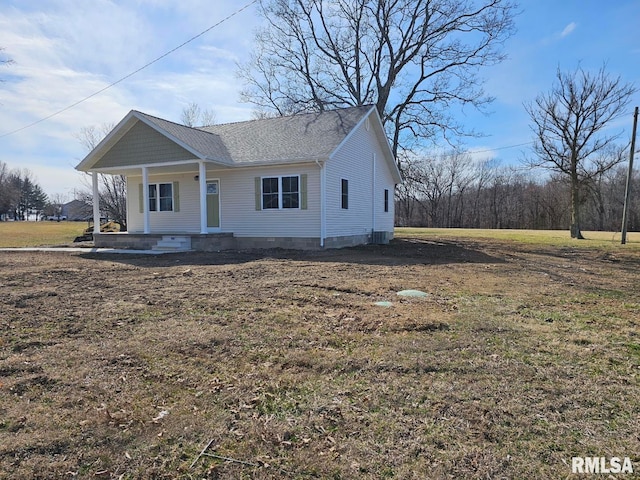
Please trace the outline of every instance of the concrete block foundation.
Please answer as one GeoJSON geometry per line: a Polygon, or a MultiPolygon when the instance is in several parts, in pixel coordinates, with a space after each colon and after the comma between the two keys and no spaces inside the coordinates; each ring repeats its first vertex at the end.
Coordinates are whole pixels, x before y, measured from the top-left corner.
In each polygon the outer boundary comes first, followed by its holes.
{"type": "MultiPolygon", "coordinates": [[[[312,237],[305,238],[289,237],[237,237],[230,233],[198,234],[181,234],[183,236],[189,236],[191,240],[191,250],[198,251],[212,252],[226,250],[263,249],[270,249],[275,248],[301,250],[321,250],[320,238],[312,237]]],[[[104,233],[94,236],[94,243],[96,248],[108,248],[150,250],[168,233],[152,234],[144,234],[128,233],[104,233]]],[[[371,233],[362,235],[331,237],[325,239],[324,248],[340,248],[349,247],[371,243],[372,239],[371,233]]],[[[380,236],[380,232],[376,232],[376,243],[386,243],[393,238],[393,232],[381,232],[385,235],[380,236]]]]}

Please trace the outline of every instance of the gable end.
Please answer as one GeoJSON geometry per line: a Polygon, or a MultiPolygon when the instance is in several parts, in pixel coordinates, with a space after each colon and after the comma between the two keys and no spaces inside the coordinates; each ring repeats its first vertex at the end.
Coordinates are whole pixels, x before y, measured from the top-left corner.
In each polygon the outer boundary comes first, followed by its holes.
{"type": "Polygon", "coordinates": [[[141,121],[137,121],[122,138],[115,143],[91,168],[96,169],[118,167],[125,167],[137,165],[165,163],[191,159],[195,159],[194,154],[185,149],[141,121]]]}

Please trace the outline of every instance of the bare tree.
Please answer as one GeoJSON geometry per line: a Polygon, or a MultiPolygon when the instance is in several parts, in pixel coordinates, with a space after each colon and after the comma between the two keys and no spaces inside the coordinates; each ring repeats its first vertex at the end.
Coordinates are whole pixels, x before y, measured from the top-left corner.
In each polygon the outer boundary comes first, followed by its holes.
{"type": "Polygon", "coordinates": [[[214,112],[210,110],[202,110],[198,104],[194,102],[190,102],[187,106],[183,108],[181,115],[181,122],[185,125],[190,127],[203,126],[208,126],[214,124],[216,116],[214,112]]]}
{"type": "Polygon", "coordinates": [[[247,83],[242,97],[260,110],[274,111],[281,115],[305,111],[321,111],[329,108],[375,104],[391,139],[393,153],[398,158],[399,150],[411,147],[414,141],[435,140],[440,135],[444,137],[473,134],[455,121],[451,113],[453,105],[471,105],[480,108],[492,100],[483,91],[478,73],[482,67],[503,61],[502,44],[513,32],[514,4],[506,0],[262,0],[261,9],[268,26],[257,33],[255,50],[250,62],[239,69],[239,76],[247,83]]]}
{"type": "MultiPolygon", "coordinates": [[[[568,176],[553,172],[548,178],[536,172],[500,165],[497,160],[478,162],[465,161],[465,153],[452,155],[443,155],[432,158],[410,157],[405,158],[405,180],[396,191],[397,208],[396,209],[398,225],[411,226],[480,228],[568,229],[570,224],[570,184],[568,176]]],[[[620,165],[596,177],[586,188],[588,195],[584,206],[583,225],[585,229],[614,231],[619,227],[622,214],[626,168],[620,165]]],[[[628,228],[632,231],[640,229],[640,203],[632,201],[628,228]]],[[[635,174],[633,191],[640,192],[640,177],[635,174]]]]}
{"type": "Polygon", "coordinates": [[[531,161],[532,165],[546,168],[566,176],[570,182],[571,220],[570,230],[572,238],[583,238],[581,230],[581,211],[586,198],[585,186],[593,182],[595,178],[623,161],[623,156],[604,156],[600,154],[613,147],[622,132],[607,134],[604,130],[611,121],[624,114],[632,94],[636,92],[636,86],[623,83],[620,77],[613,78],[607,74],[604,66],[594,75],[580,68],[570,73],[564,73],[557,69],[556,82],[549,93],[540,95],[532,102],[524,106],[532,121],[531,128],[535,137],[533,149],[537,158],[531,161]]]}
{"type": "Polygon", "coordinates": [[[48,203],[45,209],[44,214],[47,216],[59,221],[61,220],[63,212],[63,207],[66,202],[65,195],[60,193],[56,193],[51,195],[48,203]]]}
{"type": "Polygon", "coordinates": [[[481,166],[472,160],[468,153],[454,150],[432,158],[412,158],[405,169],[405,181],[399,191],[403,202],[401,214],[406,217],[411,215],[410,208],[417,206],[422,215],[422,224],[433,227],[457,227],[462,226],[465,212],[464,204],[468,201],[473,202],[468,192],[480,174],[481,166]]]}
{"type": "MultiPolygon", "coordinates": [[[[101,210],[110,218],[120,225],[120,231],[126,231],[127,227],[126,202],[126,177],[123,175],[107,175],[99,174],[100,198],[99,198],[101,210]]],[[[79,142],[89,151],[93,150],[104,137],[114,128],[114,124],[105,123],[98,127],[94,126],[83,127],[78,134],[75,135],[79,142]]],[[[80,194],[81,199],[91,204],[92,202],[92,196],[88,191],[80,194]]]]}
{"type": "Polygon", "coordinates": [[[81,128],[81,130],[77,133],[73,135],[87,151],[93,150],[104,137],[106,137],[115,126],[115,123],[103,123],[102,125],[98,126],[93,125],[81,128]]]}
{"type": "Polygon", "coordinates": [[[471,202],[472,206],[469,210],[470,217],[469,226],[473,228],[480,228],[484,211],[483,198],[483,194],[490,183],[496,174],[496,171],[500,164],[498,160],[494,158],[483,160],[478,163],[474,177],[474,190],[471,202]]]}
{"type": "Polygon", "coordinates": [[[0,47],[0,65],[5,66],[7,66],[13,64],[14,62],[13,60],[5,56],[2,52],[5,50],[4,47],[0,47]]]}

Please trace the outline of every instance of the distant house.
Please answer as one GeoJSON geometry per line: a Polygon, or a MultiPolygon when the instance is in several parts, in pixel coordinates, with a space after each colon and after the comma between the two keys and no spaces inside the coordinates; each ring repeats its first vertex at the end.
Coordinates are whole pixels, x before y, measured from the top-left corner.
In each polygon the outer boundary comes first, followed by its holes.
{"type": "Polygon", "coordinates": [[[178,241],[196,250],[260,247],[310,248],[342,247],[370,242],[386,242],[394,236],[394,188],[402,180],[376,109],[373,105],[329,111],[194,128],[181,125],[132,110],[76,168],[94,175],[94,203],[97,211],[97,173],[124,175],[127,181],[127,233],[95,235],[96,246],[120,246],[134,248],[150,248],[162,242],[178,241]]]}
{"type": "Polygon", "coordinates": [[[71,221],[89,221],[93,219],[93,214],[91,205],[85,202],[78,200],[73,200],[61,206],[61,219],[65,219],[71,221]]]}

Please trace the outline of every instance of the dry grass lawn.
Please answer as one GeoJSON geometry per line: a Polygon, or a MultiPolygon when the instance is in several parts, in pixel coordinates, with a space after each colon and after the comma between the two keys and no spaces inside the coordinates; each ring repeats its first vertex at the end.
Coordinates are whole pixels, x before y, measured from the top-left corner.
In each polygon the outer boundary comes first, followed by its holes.
{"type": "Polygon", "coordinates": [[[55,245],[68,244],[73,242],[74,238],[81,235],[83,231],[87,226],[87,222],[67,222],[43,221],[41,222],[0,222],[0,248],[13,247],[34,247],[48,245],[55,245]]]}
{"type": "Polygon", "coordinates": [[[631,457],[636,475],[640,470],[640,253],[637,249],[553,246],[505,240],[457,238],[441,234],[399,237],[389,245],[310,253],[275,251],[210,254],[175,254],[159,257],[0,252],[0,478],[241,478],[422,479],[426,478],[521,479],[571,478],[572,456],[631,457]],[[424,298],[399,298],[396,291],[415,288],[429,294],[424,298]],[[374,305],[383,299],[394,302],[389,308],[374,305]]]}

